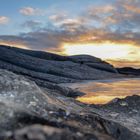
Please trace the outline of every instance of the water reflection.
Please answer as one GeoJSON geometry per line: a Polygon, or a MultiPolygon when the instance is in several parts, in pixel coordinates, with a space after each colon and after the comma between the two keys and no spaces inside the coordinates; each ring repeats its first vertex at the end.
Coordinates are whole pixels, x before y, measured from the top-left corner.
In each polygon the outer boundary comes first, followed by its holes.
{"type": "Polygon", "coordinates": [[[88,93],[86,95],[77,99],[78,100],[85,103],[93,104],[103,104],[108,102],[115,98],[123,98],[130,95],[134,95],[135,94],[140,95],[140,79],[136,78],[138,79],[134,78],[136,79],[122,79],[106,80],[92,81],[80,83],[79,83],[70,84],[66,85],[74,89],[77,89],[83,92],[88,93]]]}

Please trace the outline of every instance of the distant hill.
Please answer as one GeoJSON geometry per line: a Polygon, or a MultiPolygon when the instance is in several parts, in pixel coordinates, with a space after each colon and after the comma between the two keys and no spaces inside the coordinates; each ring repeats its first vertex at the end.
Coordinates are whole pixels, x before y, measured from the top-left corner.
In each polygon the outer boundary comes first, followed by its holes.
{"type": "Polygon", "coordinates": [[[14,51],[18,53],[23,53],[21,54],[27,55],[38,58],[46,60],[63,61],[70,61],[81,64],[85,64],[91,67],[102,70],[115,73],[117,72],[115,68],[113,66],[106,62],[101,60],[102,59],[93,56],[87,55],[81,55],[67,56],[63,56],[48,52],[39,51],[29,50],[18,48],[8,46],[0,45],[1,49],[5,49],[6,52],[6,49],[9,49],[9,51],[14,51]]]}
{"type": "Polygon", "coordinates": [[[140,75],[140,69],[136,69],[131,67],[126,67],[122,68],[117,68],[117,69],[120,74],[133,75],[137,75],[135,76],[140,75]]]}

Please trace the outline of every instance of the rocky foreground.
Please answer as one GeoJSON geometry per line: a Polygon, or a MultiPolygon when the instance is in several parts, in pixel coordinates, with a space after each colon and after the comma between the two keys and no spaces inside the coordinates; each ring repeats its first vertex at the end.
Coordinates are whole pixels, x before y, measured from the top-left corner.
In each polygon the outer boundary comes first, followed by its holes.
{"type": "Polygon", "coordinates": [[[83,93],[67,88],[61,87],[57,85],[59,83],[74,82],[82,80],[89,80],[107,78],[116,77],[120,76],[114,67],[98,58],[83,55],[66,57],[44,52],[30,51],[15,48],[11,48],[6,46],[1,46],[0,49],[0,140],[80,140],[140,140],[140,112],[139,108],[140,104],[140,97],[135,95],[122,100],[120,99],[116,99],[109,103],[103,106],[91,105],[87,105],[79,102],[72,98],[83,94],[83,93]]]}

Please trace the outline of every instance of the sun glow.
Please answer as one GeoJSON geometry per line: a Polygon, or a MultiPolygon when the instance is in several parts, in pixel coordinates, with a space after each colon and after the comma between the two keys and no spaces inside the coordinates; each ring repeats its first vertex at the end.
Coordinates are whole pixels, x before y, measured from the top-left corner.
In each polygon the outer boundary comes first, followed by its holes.
{"type": "Polygon", "coordinates": [[[140,49],[132,44],[119,44],[107,42],[103,43],[90,43],[84,44],[74,43],[76,44],[68,43],[64,43],[63,45],[64,53],[67,55],[71,55],[86,54],[95,56],[100,58],[106,60],[110,59],[113,60],[127,59],[131,61],[132,61],[138,58],[139,57],[140,59],[140,49]]]}

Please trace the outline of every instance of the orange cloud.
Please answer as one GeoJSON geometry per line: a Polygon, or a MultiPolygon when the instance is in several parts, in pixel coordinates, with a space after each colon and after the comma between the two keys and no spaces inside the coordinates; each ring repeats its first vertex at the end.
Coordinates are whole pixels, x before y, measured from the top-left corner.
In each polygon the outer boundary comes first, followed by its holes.
{"type": "Polygon", "coordinates": [[[6,41],[0,41],[0,45],[8,45],[8,46],[20,48],[28,49],[30,48],[20,42],[6,41]]]}
{"type": "Polygon", "coordinates": [[[114,60],[109,59],[111,60],[106,60],[107,62],[115,66],[116,67],[120,68],[121,67],[129,67],[140,68],[140,61],[136,60],[131,61],[126,59],[114,60]]]}

